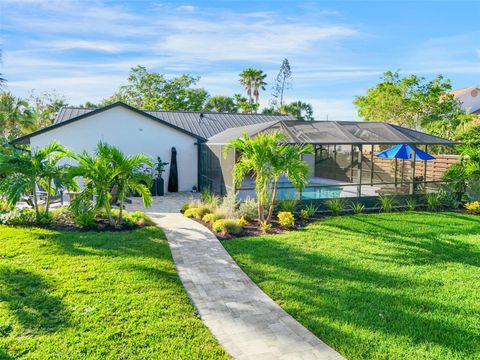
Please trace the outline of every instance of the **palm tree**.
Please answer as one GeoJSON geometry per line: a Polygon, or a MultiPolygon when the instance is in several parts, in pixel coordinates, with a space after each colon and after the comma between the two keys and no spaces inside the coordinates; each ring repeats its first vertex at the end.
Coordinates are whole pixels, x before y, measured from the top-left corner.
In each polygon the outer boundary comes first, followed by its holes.
{"type": "Polygon", "coordinates": [[[270,200],[269,210],[267,217],[267,221],[270,221],[272,216],[277,194],[279,178],[283,175],[287,176],[287,177],[297,190],[302,190],[309,181],[309,165],[301,158],[305,155],[309,154],[311,155],[315,153],[312,145],[300,145],[278,144],[271,149],[272,154],[271,159],[271,172],[273,183],[273,188],[270,200]]]}
{"type": "Polygon", "coordinates": [[[149,189],[152,185],[152,180],[151,176],[142,171],[146,165],[152,169],[153,165],[151,158],[148,156],[143,154],[139,154],[132,156],[125,156],[118,148],[107,146],[106,150],[116,171],[117,175],[114,181],[114,185],[117,189],[117,191],[120,207],[117,224],[122,224],[123,220],[123,210],[125,199],[128,193],[135,192],[141,196],[144,206],[147,207],[151,206],[152,200],[152,196],[149,189]]]}
{"type": "Polygon", "coordinates": [[[238,112],[238,106],[234,98],[221,95],[217,95],[219,96],[214,96],[209,98],[205,106],[205,111],[224,112],[230,112],[234,113],[238,112]]]}
{"type": "Polygon", "coordinates": [[[257,70],[256,70],[252,68],[246,68],[239,74],[240,78],[240,84],[245,87],[250,103],[253,103],[252,90],[254,86],[254,80],[257,75],[257,70]]]}
{"type": "Polygon", "coordinates": [[[256,104],[259,104],[259,100],[260,90],[261,90],[265,91],[267,83],[265,81],[267,74],[266,74],[261,70],[255,70],[252,82],[253,82],[253,86],[254,90],[253,93],[255,97],[256,104]]]}
{"type": "Polygon", "coordinates": [[[6,138],[14,138],[19,136],[26,131],[34,130],[35,125],[33,112],[29,107],[28,102],[15,97],[9,92],[2,92],[0,95],[0,135],[6,138]]]}
{"type": "Polygon", "coordinates": [[[25,195],[31,195],[33,200],[33,205],[38,220],[40,214],[37,193],[36,189],[38,185],[44,186],[46,190],[45,213],[48,213],[51,195],[57,190],[64,187],[75,189],[77,184],[70,178],[66,176],[67,165],[60,165],[60,161],[69,155],[68,151],[58,143],[55,142],[43,148],[29,152],[25,150],[14,149],[8,152],[0,153],[0,172],[5,176],[1,179],[0,186],[0,190],[4,195],[10,205],[14,205],[25,195]]]}
{"type": "Polygon", "coordinates": [[[283,114],[289,114],[293,116],[298,120],[302,120],[313,121],[313,109],[311,104],[300,101],[296,101],[288,104],[284,104],[279,108],[279,112],[283,114]]]}
{"type": "Polygon", "coordinates": [[[152,166],[151,160],[146,155],[126,156],[118,149],[101,142],[97,146],[96,153],[92,155],[85,151],[80,154],[73,155],[79,164],[71,169],[71,176],[81,176],[84,180],[84,188],[81,196],[88,198],[95,197],[96,201],[96,207],[104,209],[111,226],[115,226],[115,221],[112,215],[111,206],[112,191],[115,187],[120,201],[119,224],[122,220],[123,205],[127,192],[132,191],[136,191],[141,195],[145,206],[151,205],[151,195],[146,185],[142,184],[144,181],[147,185],[151,185],[151,179],[148,175],[139,173],[139,170],[145,165],[152,166]]]}

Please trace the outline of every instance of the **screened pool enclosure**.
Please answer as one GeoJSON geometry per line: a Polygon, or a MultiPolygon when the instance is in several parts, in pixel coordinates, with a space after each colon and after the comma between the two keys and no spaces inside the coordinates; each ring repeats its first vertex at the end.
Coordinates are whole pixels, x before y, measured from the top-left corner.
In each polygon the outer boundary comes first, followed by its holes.
{"type": "Polygon", "coordinates": [[[370,197],[384,194],[407,195],[418,194],[435,191],[441,183],[444,170],[456,160],[454,156],[435,155],[435,160],[420,160],[413,156],[406,160],[383,158],[375,156],[381,151],[400,144],[406,144],[412,148],[412,156],[416,149],[433,154],[446,146],[455,146],[455,142],[391,124],[376,122],[304,121],[285,120],[229,129],[209,139],[209,141],[200,145],[200,189],[207,188],[216,193],[222,195],[232,191],[238,192],[239,198],[254,197],[254,178],[248,178],[237,188],[233,182],[232,171],[238,154],[230,152],[225,159],[223,152],[226,144],[231,140],[240,137],[244,132],[252,137],[261,132],[283,131],[287,136],[287,142],[293,144],[313,144],[316,153],[304,157],[310,168],[310,181],[302,191],[297,191],[286,178],[280,180],[278,198],[297,198],[303,200],[311,200],[344,197],[370,197]]]}

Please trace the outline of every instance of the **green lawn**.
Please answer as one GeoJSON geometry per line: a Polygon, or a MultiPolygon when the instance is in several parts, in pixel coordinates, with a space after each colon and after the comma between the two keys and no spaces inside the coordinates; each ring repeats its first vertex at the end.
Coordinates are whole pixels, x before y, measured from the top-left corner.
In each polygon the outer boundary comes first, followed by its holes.
{"type": "Polygon", "coordinates": [[[152,227],[125,233],[59,232],[33,228],[27,229],[0,226],[0,359],[26,358],[39,359],[220,359],[228,357],[198,317],[183,288],[176,272],[166,240],[162,231],[152,227]]]}
{"type": "Polygon", "coordinates": [[[322,220],[302,230],[281,234],[224,241],[224,246],[251,278],[282,307],[319,337],[350,359],[480,359],[480,217],[450,213],[426,213],[421,212],[346,216],[322,220]]]}

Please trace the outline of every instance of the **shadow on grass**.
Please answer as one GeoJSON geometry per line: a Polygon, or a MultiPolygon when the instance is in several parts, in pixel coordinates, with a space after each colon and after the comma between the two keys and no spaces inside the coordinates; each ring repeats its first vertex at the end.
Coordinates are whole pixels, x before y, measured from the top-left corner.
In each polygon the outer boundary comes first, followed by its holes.
{"type": "Polygon", "coordinates": [[[51,294],[52,286],[39,275],[24,270],[5,267],[0,267],[0,301],[5,302],[8,308],[22,326],[27,330],[35,332],[46,333],[52,332],[61,327],[69,326],[69,314],[65,308],[60,298],[51,294]]]}
{"type": "Polygon", "coordinates": [[[322,339],[349,357],[358,358],[368,358],[378,356],[374,349],[383,341],[376,338],[367,341],[354,331],[346,331],[349,325],[383,334],[391,339],[397,339],[406,346],[417,345],[421,347],[436,344],[443,348],[444,355],[453,353],[462,358],[467,358],[479,352],[480,333],[473,328],[457,322],[459,316],[475,319],[478,315],[471,306],[467,308],[453,300],[449,302],[435,295],[435,286],[441,286],[442,278],[437,285],[410,272],[406,275],[383,271],[381,263],[391,262],[401,265],[435,264],[448,261],[479,267],[480,253],[474,246],[458,240],[462,234],[480,233],[480,222],[454,217],[452,225],[447,223],[448,216],[438,218],[439,227],[422,227],[424,222],[411,226],[411,231],[401,234],[394,224],[395,220],[380,219],[367,216],[354,216],[353,224],[342,226],[340,221],[320,223],[321,229],[316,230],[314,226],[295,233],[250,240],[243,244],[241,240],[234,240],[238,245],[226,246],[256,283],[267,290],[272,297],[288,312],[322,339]],[[363,241],[375,241],[377,246],[397,246],[393,252],[363,253],[356,249],[351,249],[359,256],[342,258],[341,251],[332,256],[308,247],[303,248],[300,242],[308,237],[315,242],[318,236],[341,242],[345,235],[365,234],[363,241]],[[377,265],[361,261],[365,259],[378,261],[377,265]],[[283,241],[290,236],[294,236],[295,240],[283,241]]]}

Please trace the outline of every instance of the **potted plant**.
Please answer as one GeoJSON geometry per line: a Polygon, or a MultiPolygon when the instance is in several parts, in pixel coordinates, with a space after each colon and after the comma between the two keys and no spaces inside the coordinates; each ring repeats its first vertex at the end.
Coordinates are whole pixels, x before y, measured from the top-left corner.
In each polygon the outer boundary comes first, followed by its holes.
{"type": "Polygon", "coordinates": [[[169,164],[168,163],[162,161],[161,157],[158,156],[156,162],[155,162],[153,178],[154,178],[154,182],[152,194],[156,196],[163,196],[164,194],[164,180],[162,176],[162,175],[165,171],[165,166],[169,164]]]}

